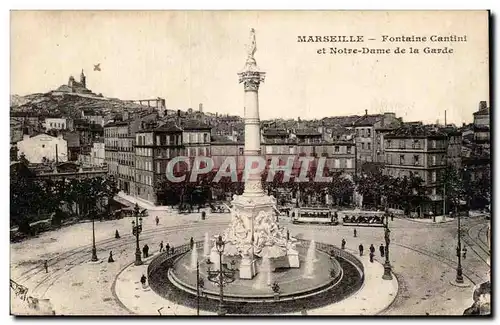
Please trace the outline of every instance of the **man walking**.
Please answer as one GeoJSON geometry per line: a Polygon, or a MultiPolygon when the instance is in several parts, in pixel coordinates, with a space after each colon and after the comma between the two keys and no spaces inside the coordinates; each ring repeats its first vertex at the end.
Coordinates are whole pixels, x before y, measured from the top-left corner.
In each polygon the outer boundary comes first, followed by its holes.
{"type": "Polygon", "coordinates": [[[380,253],[381,257],[384,257],[385,255],[385,248],[383,244],[381,244],[379,248],[380,253]]]}
{"type": "Polygon", "coordinates": [[[190,248],[193,249],[194,243],[194,239],[192,236],[190,239],[190,248]]]}
{"type": "Polygon", "coordinates": [[[163,250],[163,245],[164,247],[163,242],[164,241],[161,241],[160,246],[160,252],[164,251],[163,250]]]}
{"type": "Polygon", "coordinates": [[[170,252],[170,246],[168,242],[165,247],[165,250],[168,255],[170,252]]]}
{"type": "Polygon", "coordinates": [[[362,244],[360,244],[358,248],[359,248],[359,252],[360,256],[364,256],[363,255],[364,248],[362,244]]]}
{"type": "Polygon", "coordinates": [[[159,224],[159,218],[157,215],[155,220],[156,222],[156,226],[160,225],[159,224]]]}
{"type": "Polygon", "coordinates": [[[370,261],[371,262],[373,263],[373,259],[375,254],[375,249],[372,243],[369,248],[370,254],[369,253],[370,261]]]}
{"type": "Polygon", "coordinates": [[[44,268],[46,273],[48,273],[48,261],[46,260],[44,260],[44,264],[43,262],[44,268]]]}
{"type": "Polygon", "coordinates": [[[464,260],[465,258],[466,260],[467,249],[464,245],[463,251],[462,249],[463,255],[462,254],[464,260]]]}
{"type": "Polygon", "coordinates": [[[341,249],[343,249],[344,251],[346,243],[345,239],[342,239],[341,245],[341,249]]]}
{"type": "Polygon", "coordinates": [[[354,237],[357,237],[357,231],[355,227],[353,233],[354,233],[354,237]]]}

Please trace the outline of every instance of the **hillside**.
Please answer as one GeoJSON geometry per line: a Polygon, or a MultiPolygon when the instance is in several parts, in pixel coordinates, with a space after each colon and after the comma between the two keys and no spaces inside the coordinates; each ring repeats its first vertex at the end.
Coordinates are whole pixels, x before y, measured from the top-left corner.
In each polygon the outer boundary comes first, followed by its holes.
{"type": "Polygon", "coordinates": [[[104,115],[112,115],[120,112],[140,110],[146,108],[144,106],[127,101],[123,101],[115,98],[107,98],[96,96],[81,94],[68,93],[64,94],[58,94],[51,92],[46,93],[32,94],[24,96],[11,95],[11,113],[16,112],[28,112],[36,116],[61,115],[73,118],[81,118],[83,110],[91,110],[104,115]]]}

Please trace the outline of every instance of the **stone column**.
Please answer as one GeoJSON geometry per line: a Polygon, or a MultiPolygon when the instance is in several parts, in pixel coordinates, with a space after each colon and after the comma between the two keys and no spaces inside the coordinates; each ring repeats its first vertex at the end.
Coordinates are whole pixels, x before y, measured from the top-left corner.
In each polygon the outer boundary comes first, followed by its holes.
{"type": "MultiPolygon", "coordinates": [[[[259,106],[258,93],[260,82],[264,80],[265,73],[258,71],[254,61],[247,62],[247,64],[244,71],[238,74],[240,78],[240,83],[244,83],[244,92],[245,114],[244,118],[245,124],[245,144],[244,151],[245,161],[248,162],[257,161],[257,158],[261,158],[261,144],[260,129],[259,106]]],[[[245,182],[244,196],[263,196],[264,194],[261,181],[261,173],[254,173],[249,175],[249,178],[245,182]]],[[[250,167],[247,162],[246,168],[250,167]]]]}

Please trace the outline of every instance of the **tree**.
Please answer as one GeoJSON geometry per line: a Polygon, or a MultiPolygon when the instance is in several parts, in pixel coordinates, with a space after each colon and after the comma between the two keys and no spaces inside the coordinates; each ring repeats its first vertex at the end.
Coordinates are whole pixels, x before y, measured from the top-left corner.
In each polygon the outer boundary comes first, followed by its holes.
{"type": "Polygon", "coordinates": [[[404,212],[407,216],[414,208],[422,205],[426,200],[426,191],[423,185],[423,181],[420,177],[410,174],[410,177],[405,176],[396,180],[394,184],[395,189],[393,198],[403,206],[404,212]]]}

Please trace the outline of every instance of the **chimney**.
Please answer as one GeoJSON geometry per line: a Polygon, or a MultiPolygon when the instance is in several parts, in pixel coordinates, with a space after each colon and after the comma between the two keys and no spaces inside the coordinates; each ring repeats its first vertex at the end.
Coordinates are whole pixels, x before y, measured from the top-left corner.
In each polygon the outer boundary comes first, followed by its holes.
{"type": "Polygon", "coordinates": [[[179,127],[181,123],[181,110],[178,109],[177,112],[176,123],[179,127]]]}
{"type": "Polygon", "coordinates": [[[199,112],[203,112],[203,104],[201,103],[199,103],[199,112]]]}
{"type": "Polygon", "coordinates": [[[485,101],[480,101],[479,104],[479,110],[483,110],[487,108],[487,102],[485,101]]]}
{"type": "Polygon", "coordinates": [[[369,115],[368,114],[368,110],[366,108],[365,110],[365,116],[369,115]]]}

